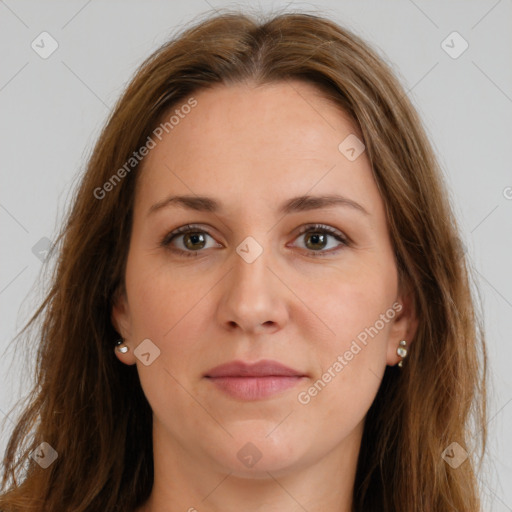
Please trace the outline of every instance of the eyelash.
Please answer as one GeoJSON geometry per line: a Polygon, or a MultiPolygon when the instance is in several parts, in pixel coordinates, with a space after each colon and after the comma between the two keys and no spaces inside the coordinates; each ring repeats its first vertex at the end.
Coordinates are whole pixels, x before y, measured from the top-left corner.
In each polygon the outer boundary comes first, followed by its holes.
{"type": "MultiPolygon", "coordinates": [[[[167,234],[160,242],[160,246],[185,257],[197,257],[201,251],[186,251],[172,247],[170,244],[177,236],[190,233],[204,233],[213,238],[210,233],[199,226],[193,225],[185,225],[167,234]]],[[[314,224],[305,226],[298,234],[296,238],[307,233],[321,233],[330,235],[337,240],[344,246],[349,246],[350,244],[348,239],[340,232],[334,228],[323,224],[314,224]]],[[[344,247],[340,247],[327,251],[318,251],[308,250],[313,257],[324,257],[332,254],[336,254],[344,247]]]]}

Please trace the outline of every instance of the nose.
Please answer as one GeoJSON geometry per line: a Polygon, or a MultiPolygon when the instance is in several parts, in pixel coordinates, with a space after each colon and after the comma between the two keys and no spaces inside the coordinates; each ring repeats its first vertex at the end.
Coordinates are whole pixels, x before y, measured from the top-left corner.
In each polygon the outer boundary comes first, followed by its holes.
{"type": "Polygon", "coordinates": [[[220,323],[225,329],[233,331],[238,329],[248,334],[269,333],[275,332],[283,328],[287,321],[289,313],[287,306],[287,288],[277,276],[270,250],[264,249],[262,253],[253,261],[244,258],[237,253],[233,253],[233,265],[231,270],[223,281],[222,295],[219,302],[217,315],[220,323]]]}

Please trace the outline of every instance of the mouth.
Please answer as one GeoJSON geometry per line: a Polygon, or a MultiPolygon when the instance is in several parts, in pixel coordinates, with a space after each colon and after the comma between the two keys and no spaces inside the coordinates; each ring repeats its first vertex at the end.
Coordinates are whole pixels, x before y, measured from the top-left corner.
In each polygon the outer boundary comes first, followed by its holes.
{"type": "Polygon", "coordinates": [[[234,398],[246,401],[264,399],[283,392],[295,386],[308,376],[304,373],[271,360],[263,360],[254,364],[238,361],[234,361],[215,367],[204,375],[217,389],[234,398]]]}

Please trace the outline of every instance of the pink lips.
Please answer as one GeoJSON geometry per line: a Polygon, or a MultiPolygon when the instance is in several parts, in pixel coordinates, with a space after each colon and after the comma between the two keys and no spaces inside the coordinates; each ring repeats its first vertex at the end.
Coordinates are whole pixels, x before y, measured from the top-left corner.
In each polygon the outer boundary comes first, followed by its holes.
{"type": "Polygon", "coordinates": [[[301,372],[285,366],[276,361],[268,360],[263,360],[251,365],[238,360],[218,366],[209,371],[205,376],[221,390],[233,397],[245,400],[256,400],[266,398],[290,388],[294,386],[307,376],[301,372]]]}

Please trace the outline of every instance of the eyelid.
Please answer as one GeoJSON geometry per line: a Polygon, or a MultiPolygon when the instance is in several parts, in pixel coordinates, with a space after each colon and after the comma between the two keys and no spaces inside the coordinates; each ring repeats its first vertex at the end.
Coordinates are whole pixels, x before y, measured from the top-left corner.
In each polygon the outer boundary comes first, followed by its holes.
{"type": "Polygon", "coordinates": [[[349,239],[344,233],[330,225],[319,223],[309,223],[301,226],[295,236],[299,236],[307,232],[313,232],[316,230],[320,231],[324,231],[333,236],[339,238],[343,241],[348,243],[349,239]]]}
{"type": "MultiPolygon", "coordinates": [[[[180,235],[186,234],[192,232],[199,232],[208,234],[212,238],[214,238],[208,229],[201,225],[195,224],[187,224],[173,230],[165,235],[161,241],[160,245],[166,248],[171,248],[170,244],[172,240],[180,235]]],[[[184,251],[176,249],[177,252],[189,252],[187,253],[196,252],[200,251],[184,251]]]]}

